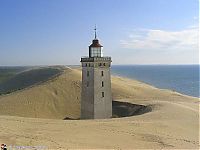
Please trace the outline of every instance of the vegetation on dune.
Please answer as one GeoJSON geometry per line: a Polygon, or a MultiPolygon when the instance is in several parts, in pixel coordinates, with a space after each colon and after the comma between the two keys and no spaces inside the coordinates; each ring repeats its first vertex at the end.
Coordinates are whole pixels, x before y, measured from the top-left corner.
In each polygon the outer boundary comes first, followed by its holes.
{"type": "Polygon", "coordinates": [[[19,73],[29,68],[27,67],[0,67],[0,83],[4,82],[12,77],[18,73],[19,73]]]}
{"type": "Polygon", "coordinates": [[[5,68],[0,70],[0,95],[4,94],[8,94],[13,92],[19,90],[32,86],[32,85],[47,81],[49,79],[61,73],[62,69],[60,68],[47,67],[34,69],[29,70],[25,71],[25,67],[20,67],[22,68],[5,68]]]}

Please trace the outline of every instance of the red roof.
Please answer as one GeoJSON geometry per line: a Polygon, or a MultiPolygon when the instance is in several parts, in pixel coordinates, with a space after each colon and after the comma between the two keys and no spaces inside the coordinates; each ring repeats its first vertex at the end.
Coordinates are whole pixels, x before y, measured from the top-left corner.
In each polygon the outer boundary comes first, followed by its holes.
{"type": "Polygon", "coordinates": [[[92,43],[89,47],[103,47],[99,42],[99,40],[98,39],[94,39],[92,43]]]}

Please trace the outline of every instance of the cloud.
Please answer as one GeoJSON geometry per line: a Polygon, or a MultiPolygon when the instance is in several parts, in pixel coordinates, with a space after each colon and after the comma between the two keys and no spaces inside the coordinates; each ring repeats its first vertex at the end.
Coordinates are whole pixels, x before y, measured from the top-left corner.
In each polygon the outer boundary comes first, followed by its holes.
{"type": "Polygon", "coordinates": [[[198,20],[199,18],[196,16],[193,17],[194,20],[198,20]]]}
{"type": "Polygon", "coordinates": [[[141,29],[135,30],[130,34],[129,34],[128,38],[120,41],[122,48],[138,50],[147,50],[145,49],[152,50],[157,50],[161,51],[170,50],[188,50],[186,51],[193,50],[198,50],[198,27],[194,26],[193,27],[187,28],[183,30],[179,31],[168,31],[164,30],[148,29],[141,29]]]}

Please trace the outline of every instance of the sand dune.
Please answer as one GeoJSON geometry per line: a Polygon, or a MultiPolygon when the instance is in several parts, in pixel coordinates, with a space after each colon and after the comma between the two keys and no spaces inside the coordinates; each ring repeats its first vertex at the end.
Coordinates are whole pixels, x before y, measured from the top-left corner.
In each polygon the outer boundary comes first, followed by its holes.
{"type": "Polygon", "coordinates": [[[187,148],[198,149],[199,145],[198,139],[199,131],[199,99],[183,95],[179,93],[168,90],[164,90],[130,79],[119,77],[112,77],[112,91],[114,100],[152,107],[152,111],[144,114],[130,117],[108,119],[96,120],[61,120],[67,117],[76,119],[80,117],[80,87],[81,73],[79,69],[71,69],[67,68],[63,74],[51,80],[40,85],[4,96],[0,96],[0,142],[8,145],[29,146],[46,146],[50,149],[85,148],[108,148],[137,149],[144,148],[159,149],[163,148],[172,149],[178,148],[180,149],[187,148]]]}
{"type": "Polygon", "coordinates": [[[80,72],[74,71],[76,70],[67,69],[63,74],[43,84],[39,85],[20,91],[7,95],[1,97],[0,100],[1,103],[0,106],[1,107],[0,112],[1,115],[7,115],[28,117],[43,118],[63,119],[66,117],[78,118],[80,114],[80,87],[80,72]]]}

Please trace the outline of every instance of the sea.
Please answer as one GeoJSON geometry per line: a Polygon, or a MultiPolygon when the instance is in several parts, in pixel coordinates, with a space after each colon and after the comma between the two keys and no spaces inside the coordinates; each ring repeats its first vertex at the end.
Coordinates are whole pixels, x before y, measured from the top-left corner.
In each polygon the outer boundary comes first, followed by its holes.
{"type": "Polygon", "coordinates": [[[195,97],[200,97],[199,92],[200,87],[199,74],[199,70],[200,66],[198,65],[113,65],[111,69],[111,73],[114,75],[123,76],[121,77],[126,77],[144,82],[145,83],[150,84],[158,88],[164,89],[168,89],[176,91],[183,94],[195,97]]]}

